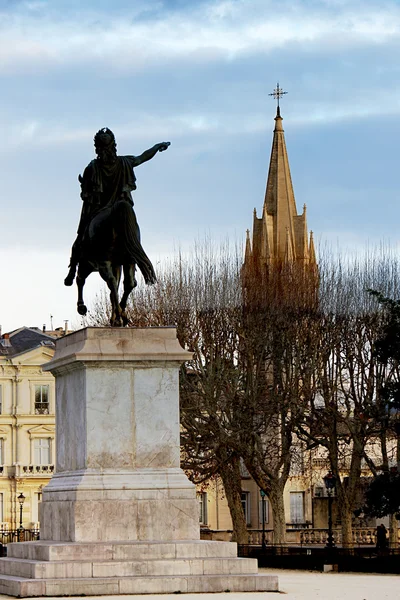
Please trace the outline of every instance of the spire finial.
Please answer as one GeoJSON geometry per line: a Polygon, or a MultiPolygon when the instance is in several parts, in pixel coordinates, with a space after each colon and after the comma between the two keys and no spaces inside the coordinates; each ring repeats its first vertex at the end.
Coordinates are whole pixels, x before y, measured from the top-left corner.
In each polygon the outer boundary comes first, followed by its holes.
{"type": "Polygon", "coordinates": [[[277,100],[277,116],[280,117],[280,98],[284,95],[288,93],[281,88],[278,82],[276,87],[273,92],[268,95],[275,97],[273,98],[277,100]]]}

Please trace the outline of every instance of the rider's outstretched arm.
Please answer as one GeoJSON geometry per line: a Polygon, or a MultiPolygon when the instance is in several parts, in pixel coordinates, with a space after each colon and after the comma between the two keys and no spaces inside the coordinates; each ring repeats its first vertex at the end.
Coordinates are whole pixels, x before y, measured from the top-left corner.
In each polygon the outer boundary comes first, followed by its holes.
{"type": "Polygon", "coordinates": [[[153,147],[145,151],[140,155],[136,157],[135,158],[135,166],[137,166],[147,161],[152,159],[158,151],[163,151],[167,149],[170,144],[170,142],[163,142],[153,146],[153,147]]]}

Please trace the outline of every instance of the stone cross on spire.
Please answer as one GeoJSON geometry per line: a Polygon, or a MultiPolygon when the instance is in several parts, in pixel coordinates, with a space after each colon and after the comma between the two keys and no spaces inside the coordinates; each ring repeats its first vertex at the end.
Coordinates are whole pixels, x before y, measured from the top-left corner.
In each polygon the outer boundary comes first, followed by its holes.
{"type": "Polygon", "coordinates": [[[288,93],[289,92],[283,91],[278,82],[276,87],[273,92],[268,95],[275,97],[273,98],[277,100],[277,115],[280,116],[280,102],[279,104],[280,98],[284,95],[288,93]]]}

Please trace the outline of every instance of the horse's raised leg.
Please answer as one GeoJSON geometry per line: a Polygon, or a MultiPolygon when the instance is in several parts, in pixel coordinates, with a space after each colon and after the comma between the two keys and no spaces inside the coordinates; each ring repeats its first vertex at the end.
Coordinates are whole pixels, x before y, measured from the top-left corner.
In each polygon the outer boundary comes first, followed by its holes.
{"type": "Polygon", "coordinates": [[[86,280],[88,276],[92,273],[94,269],[86,262],[79,263],[78,271],[76,279],[78,291],[78,295],[77,310],[80,315],[84,316],[87,312],[87,308],[84,303],[83,296],[83,289],[86,280]]]}
{"type": "Polygon", "coordinates": [[[110,322],[111,326],[123,326],[122,317],[122,313],[118,297],[118,286],[119,282],[115,275],[112,267],[111,262],[107,261],[99,265],[99,273],[102,278],[106,283],[110,291],[110,297],[112,308],[112,316],[110,322]]]}
{"type": "Polygon", "coordinates": [[[124,279],[123,283],[124,291],[123,295],[121,299],[120,305],[122,312],[122,318],[124,326],[128,324],[128,318],[126,312],[126,307],[129,296],[132,291],[137,285],[135,277],[135,264],[124,264],[123,267],[124,275],[124,279]]]}

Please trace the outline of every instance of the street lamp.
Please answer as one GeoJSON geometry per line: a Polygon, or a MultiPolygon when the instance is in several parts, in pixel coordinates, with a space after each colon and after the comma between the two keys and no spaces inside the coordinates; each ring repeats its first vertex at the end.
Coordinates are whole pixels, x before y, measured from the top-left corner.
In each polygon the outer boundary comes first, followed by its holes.
{"type": "Polygon", "coordinates": [[[331,550],[335,546],[333,538],[332,525],[332,493],[336,485],[336,478],[331,471],[324,477],[324,483],[328,493],[328,538],[326,546],[328,548],[331,550]]]}
{"type": "Polygon", "coordinates": [[[22,537],[22,533],[24,530],[22,523],[23,517],[23,506],[25,499],[25,497],[22,492],[18,497],[17,499],[18,499],[20,507],[20,524],[18,532],[19,532],[18,536],[18,540],[21,541],[22,537]]]}
{"type": "Polygon", "coordinates": [[[262,550],[266,549],[265,528],[265,498],[266,494],[264,490],[260,489],[260,494],[262,502],[262,550]]]}

